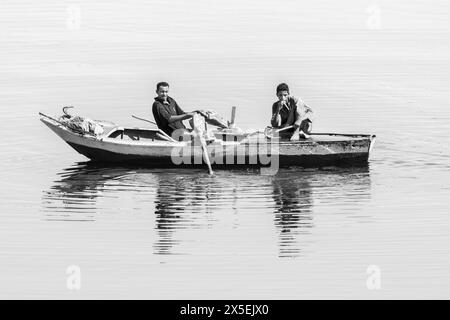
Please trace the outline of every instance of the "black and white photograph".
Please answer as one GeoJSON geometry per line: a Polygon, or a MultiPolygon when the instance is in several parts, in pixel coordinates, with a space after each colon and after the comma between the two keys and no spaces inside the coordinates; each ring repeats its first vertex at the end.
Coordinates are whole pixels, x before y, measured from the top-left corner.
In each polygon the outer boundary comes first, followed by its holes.
{"type": "Polygon", "coordinates": [[[450,298],[450,3],[442,0],[345,0],[341,1],[257,0],[129,0],[125,1],[83,0],[0,0],[0,93],[2,178],[0,188],[0,300],[145,300],[198,301],[178,307],[174,314],[204,318],[230,315],[267,316],[271,307],[257,301],[346,300],[446,300],[450,298]],[[241,308],[231,304],[209,308],[203,301],[254,301],[241,308]]]}

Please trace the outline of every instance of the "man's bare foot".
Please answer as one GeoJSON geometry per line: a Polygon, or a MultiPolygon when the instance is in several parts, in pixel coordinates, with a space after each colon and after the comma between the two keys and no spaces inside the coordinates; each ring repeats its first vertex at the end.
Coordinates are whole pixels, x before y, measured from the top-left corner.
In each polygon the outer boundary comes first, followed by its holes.
{"type": "Polygon", "coordinates": [[[299,134],[300,130],[298,126],[295,126],[295,129],[290,139],[290,141],[298,141],[299,139],[299,134]]]}
{"type": "Polygon", "coordinates": [[[310,135],[305,133],[302,131],[300,131],[299,136],[299,137],[303,139],[307,139],[310,138],[310,135]]]}

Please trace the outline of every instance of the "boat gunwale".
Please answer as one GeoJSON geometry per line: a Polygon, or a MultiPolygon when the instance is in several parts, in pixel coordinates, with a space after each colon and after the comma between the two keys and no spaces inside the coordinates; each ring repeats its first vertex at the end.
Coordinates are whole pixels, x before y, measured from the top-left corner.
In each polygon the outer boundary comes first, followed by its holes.
{"type": "MultiPolygon", "coordinates": [[[[159,133],[160,129],[149,128],[129,127],[116,126],[102,135],[96,136],[92,134],[86,134],[77,132],[73,130],[52,118],[43,114],[40,119],[43,122],[59,128],[75,136],[93,141],[109,143],[120,145],[147,146],[166,146],[171,147],[187,145],[191,141],[168,141],[162,140],[144,141],[140,140],[136,141],[130,140],[123,140],[109,137],[110,135],[118,130],[124,131],[127,130],[136,130],[149,131],[159,133]]],[[[316,141],[307,139],[303,140],[293,141],[286,140],[282,141],[277,140],[280,145],[309,145],[319,143],[332,143],[356,141],[364,141],[368,140],[371,142],[375,139],[376,135],[366,134],[352,134],[330,133],[324,133],[320,132],[318,133],[311,133],[312,136],[338,136],[350,138],[354,138],[355,139],[332,140],[327,141],[323,140],[316,141]]],[[[218,139],[214,141],[221,144],[234,145],[245,144],[247,145],[252,144],[251,140],[244,141],[224,141],[218,139]]]]}

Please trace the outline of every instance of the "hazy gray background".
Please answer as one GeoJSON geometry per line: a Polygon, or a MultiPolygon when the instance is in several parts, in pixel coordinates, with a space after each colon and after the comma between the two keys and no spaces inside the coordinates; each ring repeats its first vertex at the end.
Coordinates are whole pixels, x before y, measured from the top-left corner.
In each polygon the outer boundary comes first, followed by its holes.
{"type": "Polygon", "coordinates": [[[449,298],[450,290],[449,144],[450,4],[444,1],[145,1],[1,1],[0,6],[0,91],[2,180],[0,187],[0,298],[204,298],[293,299],[308,298],[449,298]],[[62,106],[73,104],[80,115],[136,126],[145,125],[130,118],[131,113],[149,117],[156,82],[164,80],[171,84],[171,94],[185,110],[209,106],[228,118],[232,104],[237,106],[237,124],[243,128],[261,128],[267,125],[277,83],[287,81],[293,94],[302,97],[316,112],[314,131],[378,134],[370,164],[366,170],[320,170],[284,169],[276,177],[264,177],[253,171],[219,171],[213,179],[201,170],[144,170],[93,167],[77,163],[85,160],[38,121],[38,111],[59,115],[62,106]],[[366,285],[368,265],[378,265],[381,271],[381,290],[369,290],[366,285]],[[66,268],[71,265],[81,267],[81,290],[68,290],[66,268]]]}

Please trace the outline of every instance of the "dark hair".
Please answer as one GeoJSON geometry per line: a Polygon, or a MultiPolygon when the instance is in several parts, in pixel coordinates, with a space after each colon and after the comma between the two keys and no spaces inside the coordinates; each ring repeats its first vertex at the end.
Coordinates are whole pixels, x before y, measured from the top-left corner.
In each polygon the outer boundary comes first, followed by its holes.
{"type": "Polygon", "coordinates": [[[157,82],[156,91],[158,91],[160,87],[169,87],[169,84],[166,82],[159,82],[158,84],[157,82]]]}
{"type": "Polygon", "coordinates": [[[287,84],[286,83],[282,83],[278,85],[276,89],[276,91],[277,95],[280,91],[287,91],[289,94],[289,88],[287,84]]]}

